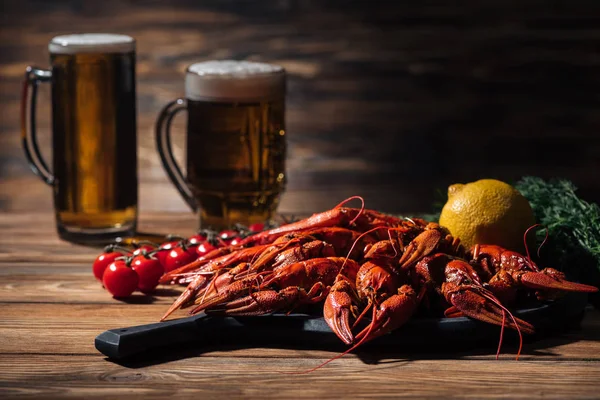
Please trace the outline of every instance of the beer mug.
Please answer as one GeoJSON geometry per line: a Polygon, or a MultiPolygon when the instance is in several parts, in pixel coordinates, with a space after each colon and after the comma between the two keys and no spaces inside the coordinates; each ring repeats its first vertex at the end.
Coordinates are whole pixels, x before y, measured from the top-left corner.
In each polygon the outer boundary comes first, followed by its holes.
{"type": "Polygon", "coordinates": [[[199,213],[200,227],[205,228],[223,229],[237,223],[247,225],[267,221],[273,217],[286,184],[285,170],[286,150],[285,125],[285,70],[276,65],[243,61],[224,60],[195,63],[187,68],[185,78],[185,98],[176,99],[164,107],[157,120],[156,129],[157,147],[166,172],[191,209],[199,213]],[[173,156],[170,143],[170,125],[175,113],[187,109],[187,138],[186,155],[187,177],[183,175],[173,156]]]}
{"type": "Polygon", "coordinates": [[[129,36],[112,34],[76,34],[54,37],[49,44],[51,70],[29,67],[26,71],[22,99],[22,142],[27,159],[33,171],[53,188],[57,231],[62,239],[78,242],[101,242],[135,233],[137,217],[137,178],[135,60],[135,40],[129,36]],[[36,140],[35,118],[37,89],[41,82],[51,83],[53,161],[51,170],[41,156],[36,140]]]}

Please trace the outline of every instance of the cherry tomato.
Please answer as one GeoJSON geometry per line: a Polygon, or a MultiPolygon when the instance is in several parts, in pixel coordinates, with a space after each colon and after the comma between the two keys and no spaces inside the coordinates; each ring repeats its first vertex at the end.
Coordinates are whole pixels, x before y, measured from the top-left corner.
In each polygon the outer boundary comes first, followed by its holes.
{"type": "Polygon", "coordinates": [[[188,240],[189,245],[193,246],[201,243],[207,240],[207,235],[199,233],[189,237],[188,240]]]}
{"type": "Polygon", "coordinates": [[[202,257],[216,249],[217,247],[213,245],[210,242],[206,241],[197,246],[196,248],[196,252],[198,257],[202,257]]]}
{"type": "Polygon", "coordinates": [[[173,270],[188,264],[196,260],[198,256],[194,248],[175,247],[169,251],[166,257],[163,265],[165,272],[169,272],[173,270]]]}
{"type": "Polygon", "coordinates": [[[227,243],[231,246],[234,246],[239,244],[241,242],[242,238],[240,237],[236,237],[232,239],[227,243]]]}
{"type": "Polygon", "coordinates": [[[239,236],[238,232],[234,230],[224,230],[220,232],[219,233],[220,242],[221,240],[224,245],[230,245],[232,240],[239,236]]]}
{"type": "Polygon", "coordinates": [[[144,293],[150,293],[155,289],[159,282],[160,277],[164,274],[164,269],[158,260],[159,259],[148,257],[143,255],[139,255],[133,259],[131,264],[132,268],[137,274],[139,278],[137,289],[144,293]]]}
{"type": "Polygon", "coordinates": [[[238,235],[238,232],[234,230],[224,230],[220,232],[219,231],[219,236],[222,240],[226,240],[236,236],[238,235]]]}
{"type": "Polygon", "coordinates": [[[102,282],[104,273],[106,269],[110,264],[114,262],[116,258],[124,256],[121,252],[115,251],[111,251],[100,254],[93,263],[93,273],[96,279],[102,282]]]}
{"type": "Polygon", "coordinates": [[[160,245],[158,249],[166,249],[163,251],[158,251],[155,255],[155,256],[159,261],[164,268],[165,266],[166,258],[169,252],[169,251],[166,250],[171,250],[177,246],[179,242],[177,241],[169,241],[171,242],[166,242],[160,245]]]}
{"type": "Polygon", "coordinates": [[[125,261],[121,260],[117,260],[110,264],[105,271],[103,277],[103,286],[115,297],[126,297],[132,294],[136,290],[139,279],[137,273],[132,268],[128,267],[125,261]]]}
{"type": "Polygon", "coordinates": [[[255,223],[249,226],[249,230],[252,232],[262,232],[264,229],[265,225],[262,223],[255,223]]]}
{"type": "Polygon", "coordinates": [[[135,249],[132,254],[134,255],[132,256],[137,256],[142,255],[143,251],[146,251],[147,253],[155,249],[155,247],[151,245],[147,244],[144,244],[135,249]]]}

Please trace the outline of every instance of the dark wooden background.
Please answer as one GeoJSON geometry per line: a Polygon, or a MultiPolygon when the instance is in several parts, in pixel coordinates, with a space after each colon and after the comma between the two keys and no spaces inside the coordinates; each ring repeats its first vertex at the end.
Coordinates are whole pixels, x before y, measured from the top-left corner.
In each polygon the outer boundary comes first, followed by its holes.
{"type": "MultiPolygon", "coordinates": [[[[1,101],[0,146],[0,209],[7,211],[51,210],[51,191],[30,173],[20,148],[18,119],[20,84],[26,64],[48,65],[47,43],[55,34],[107,31],[132,35],[138,40],[138,109],[141,211],[182,211],[186,209],[161,168],[152,137],[154,119],[162,105],[183,93],[183,71],[187,65],[200,60],[230,58],[268,61],[282,64],[288,71],[289,188],[281,206],[284,212],[307,212],[309,207],[330,207],[346,196],[362,193],[370,207],[393,211],[428,211],[437,191],[454,182],[490,177],[511,181],[527,174],[549,177],[558,176],[573,180],[587,199],[600,202],[600,107],[600,2],[594,0],[548,1],[430,1],[422,2],[283,0],[275,1],[64,1],[22,0],[2,2],[0,45],[0,97],[1,101]],[[325,187],[337,197],[310,202],[325,187]]],[[[40,98],[40,135],[43,148],[49,149],[49,90],[45,88],[40,98]]],[[[184,124],[180,121],[175,139],[176,153],[181,160],[184,124]]]]}

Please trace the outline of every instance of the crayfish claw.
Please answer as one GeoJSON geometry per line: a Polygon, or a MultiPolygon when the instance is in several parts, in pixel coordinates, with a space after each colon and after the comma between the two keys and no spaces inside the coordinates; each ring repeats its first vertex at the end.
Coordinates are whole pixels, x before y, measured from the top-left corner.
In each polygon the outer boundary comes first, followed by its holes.
{"type": "Polygon", "coordinates": [[[402,267],[407,267],[422,258],[432,253],[436,248],[443,237],[441,231],[432,229],[433,230],[426,230],[421,233],[410,242],[402,256],[398,262],[402,267]]]}
{"type": "Polygon", "coordinates": [[[195,296],[200,289],[205,285],[207,281],[207,277],[203,275],[197,275],[194,279],[186,288],[177,299],[170,307],[160,320],[161,322],[165,320],[174,312],[178,309],[184,307],[189,304],[193,303],[195,296]]]}
{"type": "Polygon", "coordinates": [[[457,307],[453,305],[445,310],[444,312],[444,316],[447,318],[454,318],[463,317],[464,315],[457,307]]]}
{"type": "Polygon", "coordinates": [[[418,304],[418,296],[410,285],[403,285],[398,289],[398,293],[389,297],[380,304],[379,307],[374,307],[372,322],[359,333],[356,336],[356,340],[364,343],[390,332],[405,324],[417,308],[418,304]]]}
{"type": "Polygon", "coordinates": [[[550,290],[565,291],[595,293],[599,291],[596,287],[569,281],[564,278],[564,274],[556,270],[548,268],[538,272],[526,272],[520,276],[523,285],[530,288],[542,290],[550,290]]]}
{"type": "Polygon", "coordinates": [[[534,334],[535,328],[531,324],[523,320],[513,316],[491,293],[480,294],[472,290],[460,290],[451,294],[451,302],[454,307],[465,315],[474,319],[484,322],[500,326],[504,326],[530,334],[534,334]]]}
{"type": "Polygon", "coordinates": [[[352,344],[354,340],[354,336],[351,331],[350,322],[351,317],[356,314],[356,306],[354,305],[353,298],[356,298],[354,286],[343,277],[335,282],[326,298],[323,310],[324,318],[327,323],[332,330],[342,341],[348,345],[352,344]]]}

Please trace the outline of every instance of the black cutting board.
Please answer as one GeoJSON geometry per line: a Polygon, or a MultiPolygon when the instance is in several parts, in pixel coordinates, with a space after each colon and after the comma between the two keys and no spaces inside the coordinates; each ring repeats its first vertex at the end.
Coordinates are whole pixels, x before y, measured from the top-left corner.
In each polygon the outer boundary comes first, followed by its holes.
{"type": "MultiPolygon", "coordinates": [[[[276,346],[288,347],[299,346],[325,349],[329,348],[339,350],[340,341],[330,329],[322,318],[302,314],[280,315],[270,315],[255,317],[219,317],[200,314],[192,317],[145,325],[108,330],[97,336],[95,340],[96,349],[111,359],[121,359],[141,354],[161,347],[180,346],[185,343],[191,343],[195,345],[226,346],[233,344],[244,347],[276,346]]],[[[458,349],[464,345],[472,348],[475,344],[497,345],[500,328],[464,317],[456,318],[414,318],[400,328],[371,342],[368,346],[382,346],[389,349],[408,344],[411,350],[435,346],[458,349]]],[[[531,323],[536,327],[536,334],[526,339],[530,341],[548,335],[580,321],[587,303],[587,294],[572,293],[558,300],[515,311],[514,315],[531,323]]],[[[507,328],[506,334],[507,340],[515,340],[516,334],[507,328]]]]}

